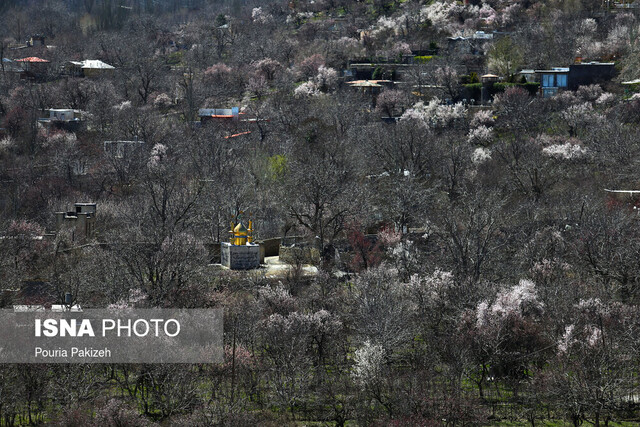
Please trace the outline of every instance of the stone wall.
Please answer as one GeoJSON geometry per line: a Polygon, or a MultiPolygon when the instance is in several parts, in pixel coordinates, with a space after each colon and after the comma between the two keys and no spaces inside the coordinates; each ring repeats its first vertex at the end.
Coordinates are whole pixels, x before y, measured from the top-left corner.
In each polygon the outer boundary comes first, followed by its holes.
{"type": "Polygon", "coordinates": [[[204,245],[208,252],[208,261],[210,264],[221,263],[221,244],[216,242],[212,243],[204,243],[204,245]]]}

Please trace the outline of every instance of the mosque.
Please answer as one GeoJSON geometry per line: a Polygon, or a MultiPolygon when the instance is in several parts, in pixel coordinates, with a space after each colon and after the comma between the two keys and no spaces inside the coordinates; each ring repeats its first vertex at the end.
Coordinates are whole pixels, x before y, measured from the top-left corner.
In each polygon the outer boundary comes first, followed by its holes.
{"type": "Polygon", "coordinates": [[[232,270],[243,270],[256,269],[260,267],[260,245],[253,243],[253,226],[252,221],[248,221],[248,228],[246,228],[242,222],[238,221],[237,223],[231,222],[230,241],[221,243],[221,261],[222,265],[232,270]]]}

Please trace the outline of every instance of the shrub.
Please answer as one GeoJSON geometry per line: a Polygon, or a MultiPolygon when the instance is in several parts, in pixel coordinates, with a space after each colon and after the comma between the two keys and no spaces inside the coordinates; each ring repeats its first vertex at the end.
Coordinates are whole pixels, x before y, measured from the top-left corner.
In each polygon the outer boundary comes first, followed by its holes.
{"type": "Polygon", "coordinates": [[[419,64],[424,64],[432,60],[433,58],[433,56],[429,56],[431,55],[427,56],[414,56],[414,61],[419,64]]]}
{"type": "Polygon", "coordinates": [[[517,83],[511,83],[497,82],[499,83],[494,83],[493,87],[491,91],[492,94],[500,93],[504,92],[507,88],[512,87],[518,87],[522,88],[528,92],[531,96],[535,96],[537,94],[539,87],[539,83],[535,82],[531,83],[523,83],[525,84],[517,83]]]}
{"type": "Polygon", "coordinates": [[[480,83],[472,83],[468,84],[462,84],[465,89],[466,95],[462,94],[464,98],[471,99],[480,100],[481,96],[481,92],[482,84],[480,83]]]}

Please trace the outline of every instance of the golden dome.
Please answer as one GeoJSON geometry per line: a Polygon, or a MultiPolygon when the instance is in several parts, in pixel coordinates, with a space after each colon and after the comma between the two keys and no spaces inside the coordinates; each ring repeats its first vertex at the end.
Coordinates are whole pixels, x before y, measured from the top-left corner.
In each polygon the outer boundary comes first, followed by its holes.
{"type": "Polygon", "coordinates": [[[233,232],[233,237],[232,244],[237,245],[244,245],[247,243],[248,239],[248,231],[246,227],[240,222],[234,227],[233,232]]]}
{"type": "Polygon", "coordinates": [[[249,232],[248,231],[242,223],[238,223],[234,229],[234,232],[237,236],[237,234],[241,234],[245,235],[249,232]]]}

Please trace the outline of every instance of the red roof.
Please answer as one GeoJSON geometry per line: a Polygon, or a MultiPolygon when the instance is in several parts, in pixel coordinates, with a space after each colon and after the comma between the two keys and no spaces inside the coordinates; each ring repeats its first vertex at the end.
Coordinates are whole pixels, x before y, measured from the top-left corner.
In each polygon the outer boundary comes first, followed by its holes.
{"type": "Polygon", "coordinates": [[[25,58],[16,60],[16,62],[20,62],[37,63],[49,63],[50,61],[36,57],[29,57],[25,58]]]}
{"type": "Polygon", "coordinates": [[[224,139],[227,139],[236,137],[244,135],[250,134],[253,132],[249,131],[239,133],[230,135],[229,136],[225,136],[224,139]]]}

